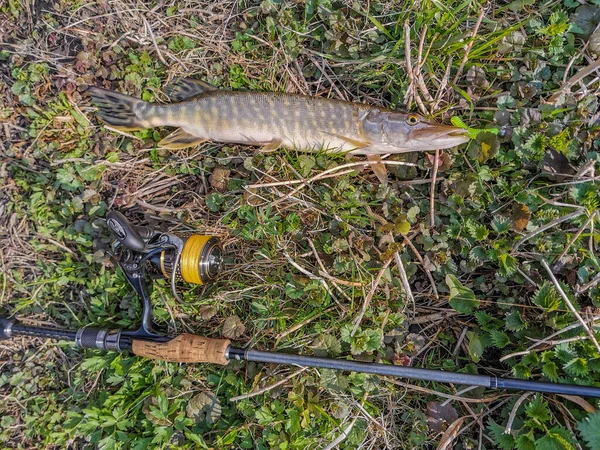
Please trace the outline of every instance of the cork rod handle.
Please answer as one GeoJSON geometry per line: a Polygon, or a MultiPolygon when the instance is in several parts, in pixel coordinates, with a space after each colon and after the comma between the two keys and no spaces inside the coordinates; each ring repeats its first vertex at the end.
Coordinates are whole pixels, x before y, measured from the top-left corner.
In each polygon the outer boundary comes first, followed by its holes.
{"type": "Polygon", "coordinates": [[[224,365],[228,364],[226,353],[231,341],[227,339],[214,339],[188,334],[183,334],[167,342],[154,342],[139,340],[132,341],[132,350],[134,354],[153,359],[175,362],[196,363],[210,363],[224,365]]]}

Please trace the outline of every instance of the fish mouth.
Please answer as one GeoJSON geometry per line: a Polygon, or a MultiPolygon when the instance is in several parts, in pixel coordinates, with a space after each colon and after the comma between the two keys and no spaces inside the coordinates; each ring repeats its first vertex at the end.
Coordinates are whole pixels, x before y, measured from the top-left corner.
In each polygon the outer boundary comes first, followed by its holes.
{"type": "Polygon", "coordinates": [[[448,145],[458,145],[469,141],[470,139],[465,129],[450,126],[434,124],[431,124],[418,130],[414,130],[411,137],[414,137],[422,141],[427,141],[434,144],[437,141],[441,141],[448,145]]]}

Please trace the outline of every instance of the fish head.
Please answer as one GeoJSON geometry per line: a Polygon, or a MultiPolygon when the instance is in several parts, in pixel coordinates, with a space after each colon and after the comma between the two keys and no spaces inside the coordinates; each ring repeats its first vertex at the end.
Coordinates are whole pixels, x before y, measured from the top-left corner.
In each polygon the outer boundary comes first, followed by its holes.
{"type": "Polygon", "coordinates": [[[362,121],[362,129],[364,136],[368,139],[372,146],[384,148],[391,153],[398,152],[426,151],[451,148],[470,140],[465,129],[452,126],[443,125],[429,120],[418,114],[410,113],[403,113],[392,111],[373,109],[366,114],[362,121]]]}

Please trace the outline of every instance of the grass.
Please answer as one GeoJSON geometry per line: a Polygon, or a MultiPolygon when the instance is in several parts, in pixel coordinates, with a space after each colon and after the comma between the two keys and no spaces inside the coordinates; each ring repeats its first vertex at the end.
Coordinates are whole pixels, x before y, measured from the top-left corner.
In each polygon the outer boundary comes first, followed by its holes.
{"type": "MultiPolygon", "coordinates": [[[[562,288],[583,319],[593,324],[600,306],[597,248],[598,79],[589,36],[597,25],[600,7],[594,2],[520,0],[487,4],[475,1],[276,2],[177,2],[150,4],[122,1],[86,5],[77,1],[24,3],[10,0],[0,6],[0,120],[2,133],[0,171],[0,308],[27,323],[74,328],[87,324],[132,328],[141,316],[137,298],[108,258],[109,237],[103,219],[108,209],[119,209],[132,220],[179,232],[195,230],[220,236],[230,258],[218,282],[206,288],[182,285],[178,303],[161,281],[152,292],[156,321],[165,332],[221,336],[226,319],[239,318],[245,328],[235,344],[269,350],[336,356],[498,376],[600,385],[598,351],[557,290],[562,288]],[[415,166],[389,165],[390,183],[382,187],[370,170],[337,171],[327,178],[318,175],[349,162],[344,157],[288,151],[260,155],[254,148],[211,143],[174,153],[155,148],[168,129],[118,134],[101,126],[84,92],[86,85],[107,86],[152,101],[167,101],[162,89],[175,75],[198,77],[223,88],[297,92],[423,112],[447,123],[455,116],[472,128],[499,128],[499,134],[481,133],[469,144],[443,154],[436,173],[433,154],[397,155],[388,160],[413,162],[415,166]],[[542,263],[551,265],[559,285],[549,277],[542,263]],[[579,70],[589,70],[579,82],[570,82],[579,70]],[[436,176],[434,204],[430,201],[431,179],[436,176]],[[307,185],[291,183],[301,178],[315,178],[307,185]]],[[[600,449],[598,401],[477,389],[461,393],[461,387],[319,370],[239,363],[221,367],[154,362],[127,355],[78,350],[69,344],[21,338],[0,343],[0,442],[3,448],[141,449],[146,448],[315,448],[600,449]],[[246,396],[265,387],[265,394],[246,396]]]]}

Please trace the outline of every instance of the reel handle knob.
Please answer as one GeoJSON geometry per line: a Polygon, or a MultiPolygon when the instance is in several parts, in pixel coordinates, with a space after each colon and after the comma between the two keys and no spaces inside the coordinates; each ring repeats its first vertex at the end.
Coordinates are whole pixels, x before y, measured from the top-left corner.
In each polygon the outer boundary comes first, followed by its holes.
{"type": "Polygon", "coordinates": [[[144,238],[147,239],[153,235],[153,230],[148,227],[137,227],[132,225],[123,214],[117,211],[109,211],[106,217],[107,224],[112,233],[121,244],[134,251],[141,252],[145,251],[146,245],[144,238]]]}

